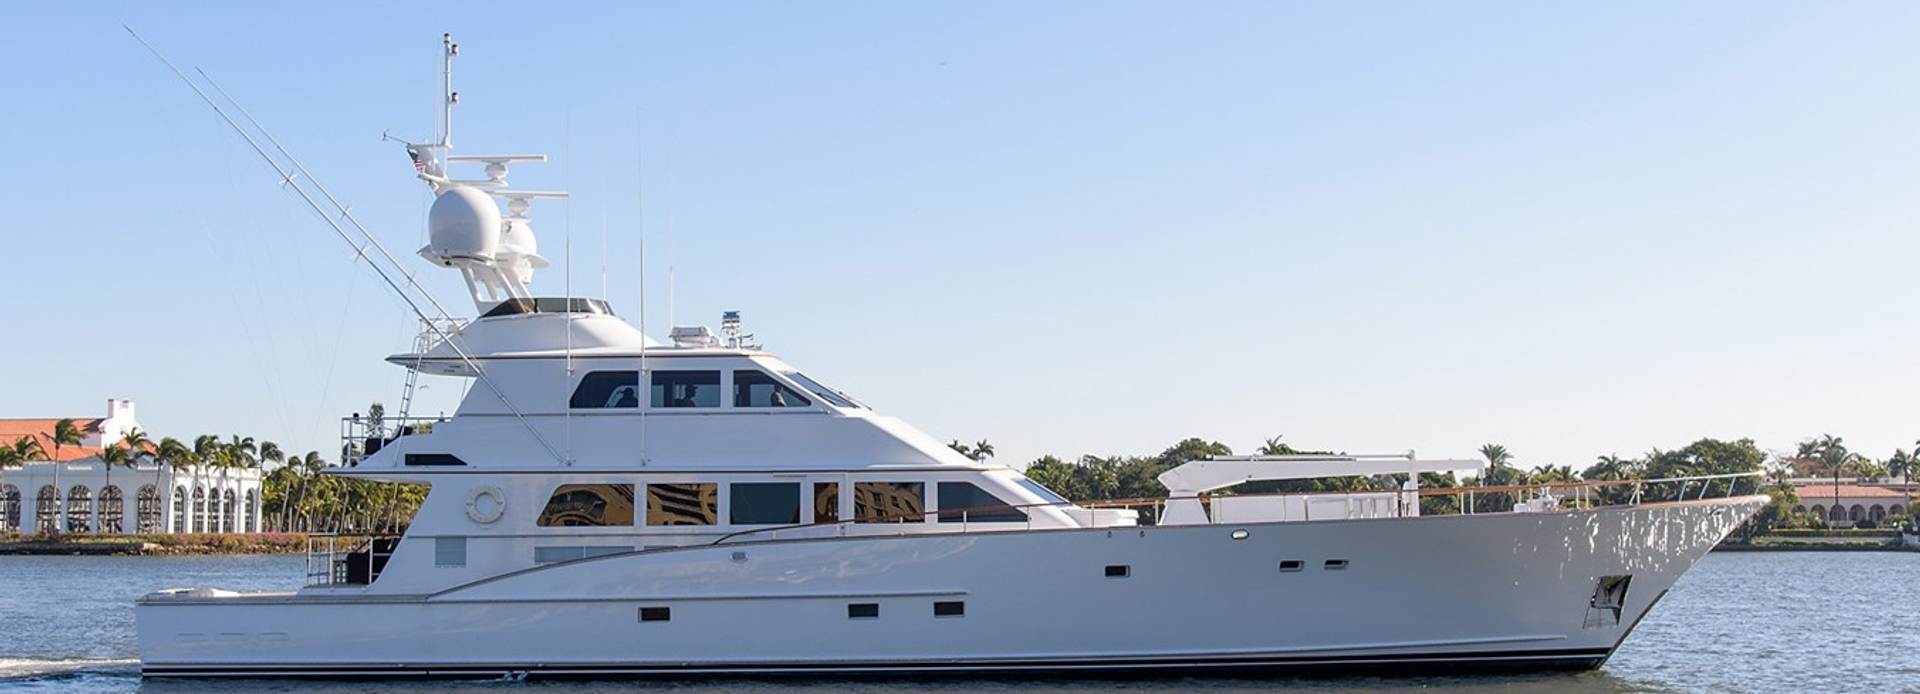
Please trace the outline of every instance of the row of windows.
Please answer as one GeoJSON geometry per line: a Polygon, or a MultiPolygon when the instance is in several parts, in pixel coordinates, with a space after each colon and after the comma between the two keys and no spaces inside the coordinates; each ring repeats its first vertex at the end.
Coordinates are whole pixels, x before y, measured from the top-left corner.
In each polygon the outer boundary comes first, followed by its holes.
{"type": "MultiPolygon", "coordinates": [[[[737,482],[728,484],[729,508],[727,522],[732,525],[787,525],[841,521],[839,510],[840,482],[813,482],[803,498],[801,482],[737,482]]],[[[540,527],[633,526],[636,519],[636,484],[565,484],[556,488],[536,520],[540,527]]],[[[697,483],[649,483],[644,486],[644,526],[706,526],[719,524],[719,482],[697,483]]],[[[919,522],[925,519],[925,482],[854,482],[851,520],[862,523],[919,522]]],[[[936,484],[940,508],[936,518],[943,523],[980,522],[1025,522],[1027,514],[970,482],[940,482],[936,484]]]]}
{"type": "MultiPolygon", "coordinates": [[[[722,372],[718,370],[656,370],[650,372],[649,403],[650,408],[718,408],[722,406],[722,372]]],[[[641,380],[639,371],[592,371],[585,375],[570,398],[569,407],[576,409],[638,408],[641,380]]],[[[734,370],[732,374],[732,408],[774,408],[811,406],[812,402],[809,398],[782,384],[765,372],[756,370],[734,370]]],[[[843,395],[798,373],[785,374],[822,399],[837,406],[851,408],[860,405],[843,395]]]]}
{"type": "MultiPolygon", "coordinates": [[[[848,603],[847,608],[848,618],[856,620],[878,619],[880,615],[880,607],[878,603],[848,603]]],[[[963,617],[965,613],[965,601],[935,601],[932,606],[932,614],[936,617],[963,617]]],[[[672,615],[670,606],[648,606],[639,608],[639,622],[662,622],[671,621],[672,615]]]]}

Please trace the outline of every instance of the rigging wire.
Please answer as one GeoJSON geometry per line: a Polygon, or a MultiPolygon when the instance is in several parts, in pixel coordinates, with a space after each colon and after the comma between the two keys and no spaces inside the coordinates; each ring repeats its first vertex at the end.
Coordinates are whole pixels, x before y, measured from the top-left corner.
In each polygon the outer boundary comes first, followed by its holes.
{"type": "Polygon", "coordinates": [[[194,92],[279,175],[285,186],[300,196],[355,253],[357,257],[367,261],[369,266],[462,361],[523,426],[532,438],[554,459],[564,463],[564,459],[466,352],[446,331],[432,321],[414,298],[384,269],[373,263],[365,249],[369,247],[377,249],[425,300],[439,310],[442,317],[451,321],[450,315],[398,262],[372,234],[341,204],[269,133],[202,71],[201,76],[287,158],[293,169],[286,169],[202,89],[155,48],[130,28],[122,25],[129,33],[194,92]],[[366,245],[356,244],[345,230],[296,179],[296,173],[314,186],[366,239],[366,245]]]}

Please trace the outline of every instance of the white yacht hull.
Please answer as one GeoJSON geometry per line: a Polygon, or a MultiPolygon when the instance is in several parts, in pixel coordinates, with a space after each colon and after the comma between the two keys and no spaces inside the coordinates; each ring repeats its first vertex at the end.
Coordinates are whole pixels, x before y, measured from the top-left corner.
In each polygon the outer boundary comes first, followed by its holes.
{"type": "Polygon", "coordinates": [[[1439,669],[1462,667],[1585,668],[1598,667],[1681,574],[1768,499],[1752,496],[1583,511],[1435,516],[1417,518],[831,538],[648,551],[548,565],[428,595],[316,593],[195,597],[155,594],[136,607],[144,675],[197,677],[574,677],[667,676],[698,673],[842,675],[941,672],[1084,672],[1439,669]],[[1590,606],[1600,576],[1632,575],[1618,615],[1590,606]],[[964,601],[964,616],[934,616],[933,602],[964,601]],[[878,618],[850,619],[849,603],[878,603],[878,618]],[[641,607],[669,607],[670,620],[642,622],[641,607]],[[1126,578],[1105,576],[1108,565],[1128,566],[1126,578]],[[1302,562],[1300,571],[1281,571],[1288,560],[1302,562]]]}

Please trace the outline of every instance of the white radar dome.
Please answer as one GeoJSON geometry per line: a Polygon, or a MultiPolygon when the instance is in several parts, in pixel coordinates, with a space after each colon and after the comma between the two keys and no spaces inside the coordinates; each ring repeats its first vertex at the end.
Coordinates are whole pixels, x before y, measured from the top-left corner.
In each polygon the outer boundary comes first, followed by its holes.
{"type": "Polygon", "coordinates": [[[524,284],[531,282],[533,270],[549,267],[549,262],[538,254],[537,240],[529,221],[523,218],[510,217],[505,220],[504,231],[496,255],[499,265],[524,284]]]}
{"type": "Polygon", "coordinates": [[[442,192],[431,206],[428,219],[429,245],[421,254],[440,264],[449,264],[457,260],[493,261],[500,243],[502,232],[502,220],[499,208],[486,193],[471,187],[457,186],[442,192]]]}

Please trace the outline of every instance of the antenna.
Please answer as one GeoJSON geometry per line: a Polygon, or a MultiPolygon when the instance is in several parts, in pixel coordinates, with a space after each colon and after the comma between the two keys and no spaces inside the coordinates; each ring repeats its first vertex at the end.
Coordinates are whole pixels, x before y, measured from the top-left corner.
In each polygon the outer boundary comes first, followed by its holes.
{"type": "Polygon", "coordinates": [[[638,258],[639,301],[637,315],[638,327],[642,335],[640,351],[638,383],[645,394],[640,397],[648,397],[648,407],[639,408],[639,433],[640,463],[643,467],[648,463],[647,448],[647,412],[650,408],[652,392],[649,373],[646,366],[647,339],[646,334],[646,235],[644,193],[644,175],[641,142],[640,116],[636,108],[635,120],[636,132],[636,231],[639,243],[638,258]]]}
{"type": "Polygon", "coordinates": [[[291,168],[284,167],[244,128],[202,89],[154,47],[130,27],[123,25],[129,34],[184,83],[266,162],[281,179],[283,186],[292,190],[345,242],[354,249],[355,256],[365,262],[413,312],[417,317],[447,345],[522,425],[541,447],[558,461],[563,460],[558,453],[531,424],[519,409],[439,323],[428,317],[417,299],[366,253],[368,246],[376,249],[423,299],[437,310],[443,319],[450,320],[450,316],[438,302],[408,274],[378,240],[275,138],[203,71],[198,71],[202,78],[271,143],[279,154],[286,159],[291,168]],[[360,231],[365,243],[357,243],[307,189],[310,184],[338,211],[339,215],[360,231]]]}

